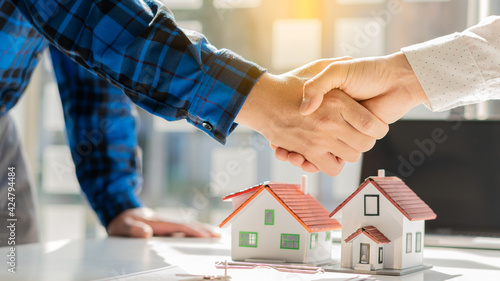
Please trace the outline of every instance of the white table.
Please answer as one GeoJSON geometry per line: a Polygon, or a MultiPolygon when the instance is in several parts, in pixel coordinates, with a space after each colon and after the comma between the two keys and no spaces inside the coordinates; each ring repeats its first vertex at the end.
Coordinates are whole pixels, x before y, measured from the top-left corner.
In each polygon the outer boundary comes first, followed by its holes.
{"type": "MultiPolygon", "coordinates": [[[[0,266],[0,280],[35,280],[39,281],[50,280],[94,280],[98,279],[117,280],[181,280],[186,278],[175,277],[176,273],[207,274],[223,274],[223,270],[214,268],[215,261],[230,260],[230,251],[229,236],[221,239],[157,238],[147,240],[124,238],[113,238],[90,240],[67,240],[45,243],[17,246],[16,257],[16,274],[7,271],[8,265],[3,261],[0,266]]],[[[500,280],[500,250],[480,250],[426,247],[424,254],[426,264],[432,264],[434,268],[426,271],[401,277],[375,276],[377,280],[403,280],[407,281],[428,280],[500,280]]],[[[309,275],[278,272],[270,269],[228,269],[232,280],[250,280],[254,281],[273,280],[313,280],[322,281],[361,280],[358,276],[365,277],[367,275],[331,273],[309,275]]],[[[2,247],[0,251],[3,260],[7,261],[8,247],[2,247]]],[[[339,259],[340,244],[334,244],[334,258],[339,259]]]]}

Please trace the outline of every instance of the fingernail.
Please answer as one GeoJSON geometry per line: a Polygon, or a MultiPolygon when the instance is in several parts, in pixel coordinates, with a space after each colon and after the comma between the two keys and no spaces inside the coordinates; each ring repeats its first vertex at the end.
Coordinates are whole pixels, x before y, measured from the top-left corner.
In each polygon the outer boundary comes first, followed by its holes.
{"type": "Polygon", "coordinates": [[[302,101],[301,105],[299,109],[299,112],[304,115],[306,112],[309,106],[310,102],[309,98],[305,97],[304,97],[302,101]]]}

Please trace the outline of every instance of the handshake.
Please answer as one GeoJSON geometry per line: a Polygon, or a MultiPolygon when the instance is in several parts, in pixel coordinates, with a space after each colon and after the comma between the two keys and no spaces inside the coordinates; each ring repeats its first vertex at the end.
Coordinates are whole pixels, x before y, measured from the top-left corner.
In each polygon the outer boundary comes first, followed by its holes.
{"type": "Polygon", "coordinates": [[[376,140],[384,137],[388,131],[388,125],[398,120],[412,108],[426,101],[427,97],[404,54],[400,52],[388,56],[359,59],[344,58],[318,60],[281,75],[264,74],[253,88],[235,120],[260,133],[270,142],[277,158],[302,168],[305,172],[315,172],[322,171],[331,176],[338,175],[346,161],[354,162],[360,159],[361,153],[370,150],[375,144],[376,140]]]}

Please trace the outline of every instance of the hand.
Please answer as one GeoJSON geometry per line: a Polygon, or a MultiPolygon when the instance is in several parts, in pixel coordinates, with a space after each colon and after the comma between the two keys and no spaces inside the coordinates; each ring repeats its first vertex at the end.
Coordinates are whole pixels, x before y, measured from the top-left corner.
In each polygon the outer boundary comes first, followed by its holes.
{"type": "Polygon", "coordinates": [[[250,93],[245,103],[236,118],[236,122],[243,124],[260,133],[273,144],[287,150],[301,154],[316,168],[332,176],[339,173],[344,164],[344,160],[354,162],[360,158],[361,153],[371,148],[377,139],[382,138],[387,132],[388,126],[365,108],[341,91],[334,90],[324,97],[324,101],[321,107],[312,114],[306,117],[299,114],[299,108],[302,98],[303,86],[308,77],[317,73],[333,60],[321,60],[281,75],[264,74],[259,80],[250,93]]]}
{"type": "Polygon", "coordinates": [[[332,63],[316,76],[304,84],[304,95],[300,110],[303,115],[308,115],[318,109],[322,102],[324,95],[334,89],[339,89],[359,101],[382,120],[389,124],[398,120],[412,108],[428,100],[425,93],[404,54],[400,52],[388,56],[359,59],[332,63]]]}
{"type": "MultiPolygon", "coordinates": [[[[389,124],[394,122],[402,117],[413,107],[428,100],[417,78],[403,53],[399,52],[389,56],[341,61],[332,63],[319,74],[304,84],[304,95],[300,110],[301,114],[308,115],[315,111],[322,103],[324,95],[333,89],[339,88],[358,101],[383,121],[389,124]]],[[[305,170],[315,171],[307,160],[301,155],[287,150],[281,147],[272,146],[278,159],[288,162],[305,170]]]]}
{"type": "Polygon", "coordinates": [[[175,233],[182,233],[187,237],[199,237],[203,238],[214,237],[220,237],[220,235],[210,230],[210,228],[199,223],[195,223],[187,225],[169,222],[159,219],[154,211],[148,208],[136,208],[126,210],[121,213],[110,222],[107,228],[107,231],[110,236],[122,236],[140,238],[149,238],[153,236],[170,236],[175,233]]]}

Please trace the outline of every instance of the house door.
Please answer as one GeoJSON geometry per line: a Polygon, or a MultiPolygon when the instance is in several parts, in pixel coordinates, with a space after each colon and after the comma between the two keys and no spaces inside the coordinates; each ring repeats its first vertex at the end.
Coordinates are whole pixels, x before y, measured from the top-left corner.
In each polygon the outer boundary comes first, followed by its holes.
{"type": "Polygon", "coordinates": [[[367,264],[369,263],[370,245],[366,243],[361,243],[360,246],[360,259],[359,263],[362,264],[367,264]]]}

